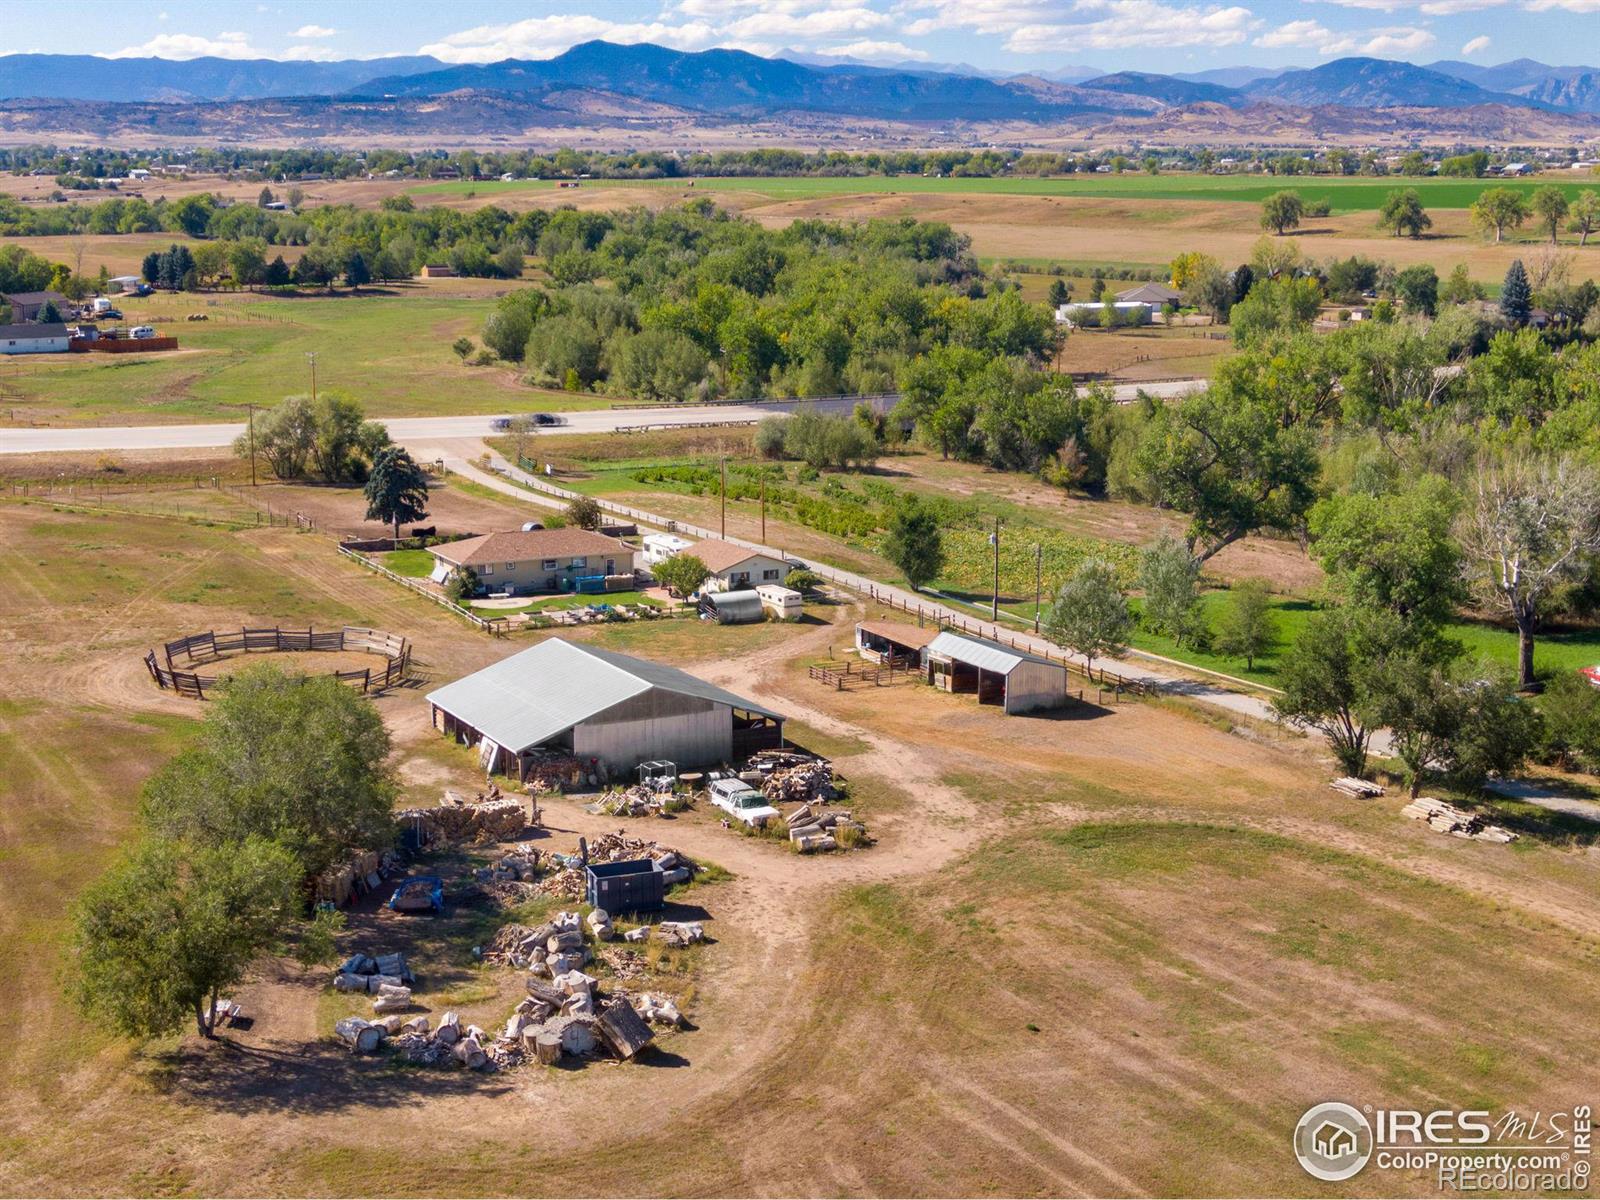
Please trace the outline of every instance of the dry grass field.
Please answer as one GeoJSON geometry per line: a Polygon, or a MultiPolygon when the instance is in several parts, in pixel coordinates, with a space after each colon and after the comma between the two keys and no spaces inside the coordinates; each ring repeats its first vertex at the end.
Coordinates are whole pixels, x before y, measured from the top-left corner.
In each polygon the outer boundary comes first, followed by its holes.
{"type": "MultiPolygon", "coordinates": [[[[240,996],[257,1021],[215,1047],[184,1037],[133,1047],[91,1027],[62,1000],[60,940],[74,896],[128,837],[140,782],[183,743],[201,709],[151,686],[138,657],[150,643],[186,630],[261,622],[364,623],[411,636],[427,680],[378,699],[410,799],[477,785],[470,760],[429,733],[421,692],[525,646],[488,637],[337,556],[323,536],[62,511],[0,500],[0,762],[0,1005],[11,1031],[0,1052],[0,1194],[886,1194],[968,1195],[1281,1194],[1307,1190],[1287,1146],[1305,1104],[1333,1096],[1385,1104],[1563,1107],[1600,1087],[1585,1030],[1600,996],[1594,834],[1527,822],[1523,841],[1503,847],[1441,837],[1398,816],[1399,799],[1351,802],[1326,789],[1327,767],[1304,738],[1230,734],[1181,710],[1141,703],[1014,719],[914,684],[837,694],[809,681],[804,666],[845,645],[858,605],[819,606],[805,624],[718,628],[687,621],[583,630],[615,647],[676,662],[790,713],[797,737],[836,755],[879,842],[870,850],[811,860],[725,830],[704,813],[629,825],[729,870],[732,879],[694,890],[715,938],[695,963],[694,1027],[636,1065],[476,1077],[347,1057],[328,1036],[334,1013],[320,975],[270,960],[240,996]]],[[[430,997],[486,1024],[509,1010],[516,977],[472,964],[473,917],[428,927],[358,912],[345,939],[408,938],[430,997]]],[[[561,800],[546,811],[553,846],[617,825],[561,800]]],[[[1422,1175],[1367,1173],[1336,1194],[1430,1194],[1422,1175]]]]}

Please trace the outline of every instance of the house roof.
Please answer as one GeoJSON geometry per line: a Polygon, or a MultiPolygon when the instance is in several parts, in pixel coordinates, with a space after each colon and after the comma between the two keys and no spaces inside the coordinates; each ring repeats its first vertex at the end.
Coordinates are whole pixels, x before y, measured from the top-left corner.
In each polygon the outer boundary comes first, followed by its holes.
{"type": "Polygon", "coordinates": [[[770,557],[763,552],[718,539],[705,539],[685,548],[681,553],[699,558],[711,573],[718,574],[759,555],[770,557]]]}
{"type": "Polygon", "coordinates": [[[1182,295],[1179,291],[1161,283],[1145,283],[1117,294],[1115,299],[1120,302],[1135,302],[1163,304],[1180,300],[1182,295]]]}
{"type": "Polygon", "coordinates": [[[9,340],[40,340],[66,338],[70,336],[67,327],[64,323],[26,323],[16,324],[0,325],[0,339],[9,340]]]}
{"type": "Polygon", "coordinates": [[[674,667],[554,637],[428,694],[427,700],[514,753],[535,746],[627,700],[652,689],[708,701],[782,720],[782,715],[674,667]]]}
{"type": "Polygon", "coordinates": [[[41,305],[47,302],[66,303],[66,297],[60,293],[47,290],[46,291],[22,292],[6,294],[5,299],[12,304],[37,304],[41,305]]]}
{"type": "Polygon", "coordinates": [[[996,642],[965,636],[945,630],[932,640],[927,647],[929,655],[947,658],[1001,674],[1008,674],[1017,666],[1025,662],[1032,662],[1061,668],[1061,664],[1051,662],[1042,656],[1004,646],[996,642]]]}
{"type": "Polygon", "coordinates": [[[941,631],[936,627],[923,627],[897,622],[867,620],[858,623],[856,628],[899,645],[919,649],[928,645],[936,639],[941,631]]]}
{"type": "Polygon", "coordinates": [[[632,549],[617,539],[576,527],[565,527],[557,529],[496,532],[430,547],[430,551],[438,558],[455,565],[475,565],[577,556],[633,554],[632,549]]]}

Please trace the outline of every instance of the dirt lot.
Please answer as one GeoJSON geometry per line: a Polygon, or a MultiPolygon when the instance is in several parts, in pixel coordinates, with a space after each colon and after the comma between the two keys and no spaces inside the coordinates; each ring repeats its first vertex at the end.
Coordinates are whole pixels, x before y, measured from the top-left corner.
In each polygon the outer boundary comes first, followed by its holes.
{"type": "MultiPolygon", "coordinates": [[[[337,1051],[319,979],[271,962],[242,995],[257,1023],[213,1048],[185,1038],[133,1048],[84,1023],[60,999],[58,946],[71,898],[128,836],[140,781],[182,743],[200,708],[153,689],[136,657],[148,643],[187,629],[282,620],[365,623],[410,635],[428,682],[377,701],[397,741],[397,763],[413,799],[477,780],[470,761],[429,733],[420,692],[526,645],[492,639],[332,554],[324,538],[276,529],[233,533],[168,520],[103,518],[1,502],[0,717],[0,1006],[13,1023],[0,1057],[0,1191],[9,1194],[1069,1194],[1305,1191],[1286,1149],[1289,1129],[1310,1098],[1555,1108],[1600,1086],[1582,1031],[1600,996],[1594,841],[1534,833],[1512,848],[1445,839],[1398,818],[1395,797],[1361,805],[1333,794],[1308,742],[1240,737],[1157,705],[1077,706],[1053,717],[1011,718],[914,684],[837,693],[810,682],[803,665],[843,646],[858,609],[822,606],[808,624],[720,628],[689,622],[583,630],[619,648],[680,663],[790,713],[798,736],[836,754],[880,843],[870,850],[811,860],[722,829],[704,813],[630,826],[728,869],[734,878],[696,891],[717,937],[697,965],[694,1025],[657,1058],[631,1066],[484,1077],[395,1069],[337,1051]],[[809,1134],[804,1149],[775,1134],[800,1118],[809,1134]]],[[[451,942],[417,949],[463,1012],[503,1017],[509,986],[451,942]]],[[[554,845],[613,826],[562,800],[547,811],[554,845]]],[[[1370,1176],[1372,1192],[1432,1194],[1420,1175],[1370,1176]]],[[[375,915],[358,916],[350,938],[390,934],[375,915]]]]}

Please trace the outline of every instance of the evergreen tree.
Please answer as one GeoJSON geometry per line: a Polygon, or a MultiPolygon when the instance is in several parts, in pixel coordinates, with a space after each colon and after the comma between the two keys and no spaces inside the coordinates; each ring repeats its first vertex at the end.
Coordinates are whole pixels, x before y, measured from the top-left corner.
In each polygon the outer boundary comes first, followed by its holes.
{"type": "Polygon", "coordinates": [[[1518,259],[1513,261],[1505,276],[1500,297],[1500,312],[1510,323],[1521,326],[1527,322],[1531,309],[1531,287],[1522,261],[1518,259]]]}
{"type": "Polygon", "coordinates": [[[357,290],[363,285],[371,281],[371,274],[363,256],[357,251],[351,258],[345,272],[345,283],[353,290],[357,290]]]}
{"type": "Polygon", "coordinates": [[[422,469],[403,448],[390,445],[377,454],[364,490],[368,503],[366,517],[392,524],[395,538],[399,539],[401,523],[420,520],[427,515],[428,481],[422,469]]]}
{"type": "Polygon", "coordinates": [[[268,286],[278,287],[288,285],[291,281],[291,271],[280,253],[266,268],[263,275],[263,282],[268,286]]]}

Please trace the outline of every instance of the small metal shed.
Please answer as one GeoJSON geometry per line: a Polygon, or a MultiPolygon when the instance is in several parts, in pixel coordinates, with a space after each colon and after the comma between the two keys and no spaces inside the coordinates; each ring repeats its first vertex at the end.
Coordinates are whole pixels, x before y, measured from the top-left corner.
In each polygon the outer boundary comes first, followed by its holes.
{"type": "Polygon", "coordinates": [[[758,622],[764,620],[764,610],[761,597],[756,590],[742,590],[738,591],[703,593],[699,605],[700,611],[712,617],[720,624],[737,624],[758,622]]]}
{"type": "Polygon", "coordinates": [[[946,630],[929,642],[924,655],[929,684],[952,693],[976,693],[980,704],[1000,705],[1008,715],[1063,705],[1067,699],[1067,675],[1065,667],[1038,655],[985,639],[960,635],[946,630]]]}
{"type": "Polygon", "coordinates": [[[651,859],[642,859],[602,863],[590,863],[586,869],[586,900],[591,907],[602,909],[609,914],[661,911],[664,907],[665,885],[664,874],[651,859]]]}

